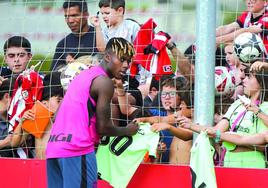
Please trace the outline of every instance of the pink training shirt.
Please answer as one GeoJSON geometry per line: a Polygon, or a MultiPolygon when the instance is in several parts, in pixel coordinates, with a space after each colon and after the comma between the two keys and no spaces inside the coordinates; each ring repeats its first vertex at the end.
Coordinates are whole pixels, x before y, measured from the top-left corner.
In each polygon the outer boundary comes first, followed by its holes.
{"type": "Polygon", "coordinates": [[[106,72],[100,66],[96,66],[86,70],[82,71],[70,84],[62,102],[60,106],[57,114],[56,119],[52,127],[49,140],[47,146],[46,155],[47,159],[52,158],[60,158],[78,156],[82,155],[87,154],[94,151],[94,144],[99,141],[99,137],[96,131],[96,115],[95,113],[96,103],[90,95],[90,90],[92,82],[96,77],[103,76],[107,76],[106,72]],[[90,114],[88,110],[88,103],[90,99],[92,105],[94,109],[94,112],[90,114]]]}

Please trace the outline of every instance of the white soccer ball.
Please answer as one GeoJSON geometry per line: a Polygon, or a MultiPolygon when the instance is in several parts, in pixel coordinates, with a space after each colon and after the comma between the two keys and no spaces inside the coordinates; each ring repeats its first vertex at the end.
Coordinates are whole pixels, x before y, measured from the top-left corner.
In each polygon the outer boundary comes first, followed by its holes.
{"type": "Polygon", "coordinates": [[[236,37],[234,41],[234,50],[237,56],[242,62],[247,63],[251,63],[259,59],[261,59],[265,51],[265,48],[262,39],[256,34],[248,32],[245,32],[236,37]]]}
{"type": "Polygon", "coordinates": [[[215,92],[216,96],[218,96],[230,94],[235,90],[235,78],[231,71],[226,67],[222,66],[216,66],[215,69],[215,92]]]}
{"type": "Polygon", "coordinates": [[[88,69],[88,68],[85,64],[77,62],[73,63],[71,63],[67,65],[66,66],[61,73],[61,80],[60,78],[61,84],[64,90],[67,90],[68,87],[71,82],[75,77],[76,76],[83,70],[88,69]]]}

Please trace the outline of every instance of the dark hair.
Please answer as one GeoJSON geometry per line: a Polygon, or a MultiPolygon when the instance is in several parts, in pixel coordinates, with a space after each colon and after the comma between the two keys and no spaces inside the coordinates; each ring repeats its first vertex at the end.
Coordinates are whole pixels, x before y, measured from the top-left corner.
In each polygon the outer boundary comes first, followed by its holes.
{"type": "Polygon", "coordinates": [[[8,93],[9,96],[12,96],[13,89],[14,85],[15,79],[11,79],[13,78],[5,80],[4,80],[0,86],[0,100],[2,100],[5,94],[8,93]]]}
{"type": "Polygon", "coordinates": [[[62,97],[64,92],[60,82],[60,77],[61,73],[59,72],[52,72],[44,77],[43,83],[44,87],[42,96],[42,100],[49,100],[49,98],[57,96],[62,97]]]}
{"type": "Polygon", "coordinates": [[[99,3],[99,8],[106,7],[111,7],[111,8],[116,10],[121,7],[124,8],[125,11],[125,0],[100,0],[99,3]]]}
{"type": "Polygon", "coordinates": [[[6,54],[7,49],[13,47],[21,47],[25,49],[28,53],[31,53],[31,45],[29,41],[29,40],[22,36],[14,36],[7,39],[7,40],[4,45],[4,54],[6,54]]]}
{"type": "MultiPolygon", "coordinates": [[[[225,57],[224,48],[220,47],[218,47],[217,49],[216,47],[215,56],[215,66],[228,66],[228,62],[227,64],[225,57]]],[[[193,44],[191,45],[185,50],[184,55],[191,61],[189,62],[195,65],[196,55],[196,46],[193,44]]]]}
{"type": "Polygon", "coordinates": [[[130,58],[130,59],[134,56],[135,52],[133,45],[125,39],[120,37],[114,37],[109,40],[106,46],[105,51],[107,53],[112,53],[118,56],[119,59],[124,58],[130,58]]]}
{"type": "Polygon", "coordinates": [[[191,106],[192,97],[191,96],[190,89],[188,81],[185,77],[181,76],[179,76],[175,78],[168,78],[162,82],[161,89],[163,89],[163,87],[172,87],[176,88],[176,90],[178,94],[181,98],[186,104],[187,106],[191,106]]]}
{"type": "Polygon", "coordinates": [[[62,7],[64,8],[62,9],[66,9],[72,7],[78,6],[81,13],[82,12],[88,12],[87,2],[84,0],[68,0],[64,2],[62,7]]]}
{"type": "Polygon", "coordinates": [[[161,83],[161,81],[160,80],[156,80],[153,76],[149,87],[149,91],[152,91],[153,86],[157,91],[159,91],[161,83]]]}
{"type": "Polygon", "coordinates": [[[260,99],[263,103],[263,101],[268,101],[268,92],[267,94],[268,86],[268,72],[263,70],[264,71],[258,72],[256,73],[255,76],[257,80],[260,85],[261,89],[260,87],[261,91],[260,99]]]}

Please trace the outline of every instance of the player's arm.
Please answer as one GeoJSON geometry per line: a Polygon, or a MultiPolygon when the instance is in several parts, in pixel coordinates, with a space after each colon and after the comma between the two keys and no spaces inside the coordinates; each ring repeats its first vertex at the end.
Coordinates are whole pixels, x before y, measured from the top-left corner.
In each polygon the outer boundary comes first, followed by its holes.
{"type": "Polygon", "coordinates": [[[174,115],[175,116],[176,115],[171,114],[173,115],[165,116],[156,116],[146,117],[136,118],[135,121],[139,123],[140,122],[147,122],[151,124],[163,122],[161,123],[174,123],[175,119],[174,115]]]}
{"type": "Polygon", "coordinates": [[[216,37],[222,36],[230,33],[234,32],[235,30],[240,28],[239,24],[237,22],[233,22],[231,23],[226,25],[220,26],[216,29],[216,37]]]}
{"type": "Polygon", "coordinates": [[[96,114],[97,120],[96,125],[97,131],[100,135],[105,136],[117,136],[128,135],[132,135],[136,133],[139,127],[135,124],[130,124],[126,127],[118,127],[114,126],[111,120],[111,107],[110,105],[112,97],[114,92],[114,88],[113,83],[109,78],[101,76],[102,77],[97,77],[93,82],[91,88],[91,93],[94,98],[95,98],[96,102],[96,114]]]}
{"type": "Polygon", "coordinates": [[[251,145],[257,145],[266,144],[267,142],[267,138],[268,132],[263,133],[257,134],[256,134],[248,136],[242,136],[235,134],[225,133],[221,133],[220,137],[221,139],[221,140],[233,143],[237,145],[242,145],[246,146],[251,145]]]}
{"type": "Polygon", "coordinates": [[[130,116],[128,115],[131,115],[137,108],[133,106],[132,106],[128,97],[129,97],[127,93],[125,91],[123,85],[122,80],[116,79],[114,79],[115,87],[116,85],[116,90],[118,101],[119,107],[122,114],[130,116]]]}

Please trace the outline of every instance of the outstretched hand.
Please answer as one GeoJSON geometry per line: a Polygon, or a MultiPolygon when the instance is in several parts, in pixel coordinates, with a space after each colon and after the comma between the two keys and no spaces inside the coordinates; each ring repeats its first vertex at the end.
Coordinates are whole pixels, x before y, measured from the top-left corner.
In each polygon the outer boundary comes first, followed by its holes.
{"type": "Polygon", "coordinates": [[[193,124],[191,119],[188,118],[183,116],[179,116],[176,118],[177,124],[178,122],[179,127],[189,129],[191,129],[192,124],[193,124]]]}
{"type": "Polygon", "coordinates": [[[168,130],[169,129],[171,125],[167,123],[154,123],[153,125],[152,123],[151,130],[155,132],[159,132],[163,130],[168,130]]]}

